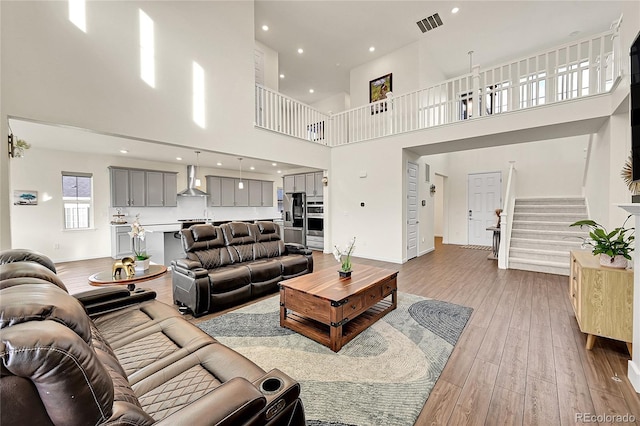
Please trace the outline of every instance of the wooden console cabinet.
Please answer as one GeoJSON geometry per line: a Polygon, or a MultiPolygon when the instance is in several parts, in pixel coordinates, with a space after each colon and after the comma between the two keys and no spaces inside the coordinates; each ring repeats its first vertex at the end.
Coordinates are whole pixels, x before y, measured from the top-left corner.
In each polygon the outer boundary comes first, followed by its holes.
{"type": "Polygon", "coordinates": [[[633,271],[603,267],[599,263],[599,257],[595,256],[590,252],[584,251],[571,251],[569,294],[580,330],[587,335],[586,349],[590,350],[594,346],[596,335],[626,342],[630,354],[632,349],[631,344],[633,338],[633,271]]]}

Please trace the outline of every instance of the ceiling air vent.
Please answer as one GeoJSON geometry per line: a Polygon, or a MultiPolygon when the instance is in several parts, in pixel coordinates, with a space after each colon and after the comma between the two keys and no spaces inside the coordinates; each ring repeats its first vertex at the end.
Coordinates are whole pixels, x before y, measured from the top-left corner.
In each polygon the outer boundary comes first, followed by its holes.
{"type": "Polygon", "coordinates": [[[443,25],[443,23],[438,13],[436,13],[433,15],[425,18],[421,20],[416,22],[420,30],[424,33],[428,31],[432,30],[443,25]]]}

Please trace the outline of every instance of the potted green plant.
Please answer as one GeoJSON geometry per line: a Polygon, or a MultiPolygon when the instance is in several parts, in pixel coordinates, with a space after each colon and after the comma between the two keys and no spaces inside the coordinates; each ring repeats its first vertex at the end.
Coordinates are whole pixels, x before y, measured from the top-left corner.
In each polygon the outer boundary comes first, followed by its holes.
{"type": "Polygon", "coordinates": [[[620,227],[618,227],[609,232],[605,227],[590,219],[577,221],[569,226],[587,227],[589,230],[589,237],[582,238],[584,244],[592,247],[592,253],[595,255],[600,255],[600,264],[604,266],[618,268],[626,268],[628,265],[628,260],[632,259],[630,254],[634,249],[633,245],[635,228],[626,228],[625,226],[631,215],[629,215],[620,227]]]}
{"type": "Polygon", "coordinates": [[[355,248],[355,243],[356,237],[350,240],[346,247],[344,251],[337,246],[335,246],[334,255],[337,261],[341,263],[341,269],[338,271],[341,278],[347,278],[351,276],[352,269],[351,256],[352,253],[355,248]]]}
{"type": "Polygon", "coordinates": [[[133,249],[136,261],[136,270],[141,270],[143,271],[149,269],[150,260],[150,256],[141,247],[144,240],[146,231],[143,227],[139,222],[139,215],[136,215],[136,218],[132,224],[132,229],[129,233],[133,240],[133,249]]]}

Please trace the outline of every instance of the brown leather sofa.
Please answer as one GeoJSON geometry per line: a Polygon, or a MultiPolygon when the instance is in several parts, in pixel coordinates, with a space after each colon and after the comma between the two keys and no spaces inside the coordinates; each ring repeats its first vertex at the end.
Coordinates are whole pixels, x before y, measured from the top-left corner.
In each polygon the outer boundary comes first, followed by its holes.
{"type": "Polygon", "coordinates": [[[0,356],[2,360],[0,380],[1,407],[0,420],[1,425],[179,425],[305,425],[298,383],[277,369],[266,372],[249,360],[220,343],[184,319],[174,308],[154,300],[139,302],[140,298],[122,288],[100,289],[97,294],[88,292],[75,296],[69,295],[49,259],[30,251],[13,250],[0,253],[0,356]],[[90,317],[86,310],[87,305],[102,307],[109,298],[109,312],[97,312],[90,317]]]}
{"type": "Polygon", "coordinates": [[[172,261],[172,271],[173,295],[175,303],[198,316],[225,307],[235,305],[277,290],[280,281],[313,272],[313,261],[312,252],[300,244],[284,244],[278,233],[278,225],[267,221],[260,221],[255,223],[235,222],[226,223],[219,226],[208,224],[193,225],[187,229],[182,230],[182,242],[187,258],[172,261]]]}

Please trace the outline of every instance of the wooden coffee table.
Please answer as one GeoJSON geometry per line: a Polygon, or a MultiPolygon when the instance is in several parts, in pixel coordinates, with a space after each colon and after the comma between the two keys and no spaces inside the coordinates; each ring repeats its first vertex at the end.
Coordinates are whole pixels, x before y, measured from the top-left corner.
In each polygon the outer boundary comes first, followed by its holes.
{"type": "Polygon", "coordinates": [[[280,282],[280,325],[295,331],[324,345],[337,352],[347,343],[372,324],[397,307],[397,271],[362,265],[354,265],[351,278],[339,278],[336,268],[330,268],[280,282]]]}
{"type": "Polygon", "coordinates": [[[112,276],[112,272],[109,270],[102,271],[94,274],[89,277],[89,283],[94,286],[115,285],[127,285],[127,288],[131,291],[135,291],[135,284],[141,282],[153,279],[159,277],[167,272],[167,267],[164,265],[158,265],[154,264],[149,266],[149,269],[142,271],[136,271],[136,273],[133,277],[127,278],[126,274],[123,272],[115,277],[112,276]]]}

